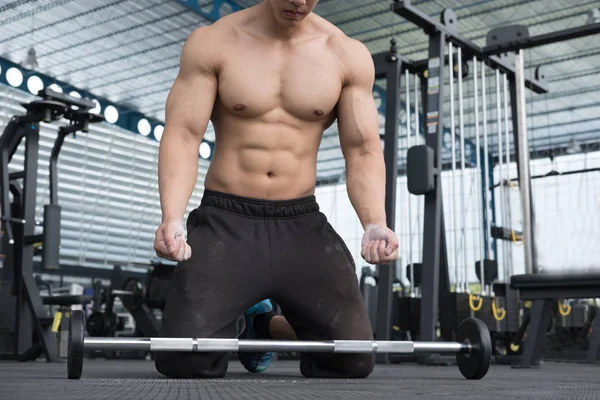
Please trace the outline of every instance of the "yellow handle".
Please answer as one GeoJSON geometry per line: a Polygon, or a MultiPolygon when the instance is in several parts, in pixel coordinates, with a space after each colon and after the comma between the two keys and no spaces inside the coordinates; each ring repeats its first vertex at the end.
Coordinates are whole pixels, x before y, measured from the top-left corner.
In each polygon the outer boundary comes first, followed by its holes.
{"type": "Polygon", "coordinates": [[[511,238],[513,243],[514,243],[518,246],[522,245],[522,240],[523,240],[521,235],[517,235],[514,230],[511,230],[511,238]]]}
{"type": "Polygon", "coordinates": [[[519,344],[515,344],[511,343],[510,346],[511,351],[516,352],[519,350],[520,346],[519,344]]]}
{"type": "Polygon", "coordinates": [[[565,308],[562,303],[561,305],[560,299],[558,302],[558,309],[559,313],[563,316],[568,316],[570,313],[572,309],[571,305],[570,305],[567,303],[565,308]]]}
{"type": "Polygon", "coordinates": [[[524,307],[527,308],[531,308],[532,304],[532,302],[528,300],[524,302],[524,307]]]}
{"type": "Polygon", "coordinates": [[[52,327],[52,331],[53,333],[57,333],[59,329],[62,316],[62,313],[60,312],[56,312],[54,318],[53,324],[52,327]]]}
{"type": "Polygon", "coordinates": [[[506,311],[504,308],[500,308],[500,310],[498,313],[498,309],[496,305],[496,300],[495,298],[492,302],[492,309],[494,318],[498,321],[502,321],[506,316],[506,311]]]}
{"type": "Polygon", "coordinates": [[[478,311],[482,308],[483,302],[483,301],[482,297],[471,295],[473,294],[469,294],[469,304],[472,311],[478,311]],[[473,302],[475,298],[477,298],[479,302],[477,306],[475,306],[473,302]]]}

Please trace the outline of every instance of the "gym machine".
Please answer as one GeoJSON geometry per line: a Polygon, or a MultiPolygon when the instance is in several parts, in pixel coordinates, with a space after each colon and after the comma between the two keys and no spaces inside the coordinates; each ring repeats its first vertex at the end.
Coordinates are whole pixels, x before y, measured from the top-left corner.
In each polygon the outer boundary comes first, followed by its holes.
{"type": "MultiPolygon", "coordinates": [[[[407,274],[411,283],[421,276],[421,298],[405,300],[404,313],[411,315],[410,326],[414,328],[413,314],[420,314],[418,329],[419,340],[431,341],[437,339],[438,327],[443,340],[452,340],[460,320],[473,314],[484,306],[481,317],[492,330],[502,332],[516,332],[519,327],[520,308],[516,294],[506,283],[498,285],[498,266],[493,256],[497,250],[491,232],[495,221],[493,193],[489,189],[492,158],[487,154],[487,132],[484,136],[484,150],[479,145],[479,133],[475,153],[483,166],[480,179],[482,239],[481,259],[475,265],[476,274],[481,281],[482,292],[477,296],[457,291],[451,293],[446,244],[444,208],[442,202],[441,172],[443,168],[441,155],[443,134],[445,130],[443,117],[444,89],[448,62],[459,81],[459,91],[468,66],[467,60],[471,58],[474,82],[478,81],[477,65],[481,65],[482,86],[485,84],[486,68],[492,68],[497,74],[498,99],[500,96],[500,76],[511,85],[511,101],[516,95],[517,70],[506,59],[483,54],[482,49],[457,34],[457,18],[452,10],[445,10],[442,15],[442,23],[438,23],[410,5],[410,1],[394,1],[393,11],[423,29],[429,36],[429,57],[426,61],[410,62],[396,55],[394,41],[390,52],[374,56],[376,75],[387,78],[386,100],[385,152],[387,169],[386,208],[390,228],[394,230],[397,165],[398,121],[400,82],[400,74],[407,70],[419,76],[424,118],[416,126],[425,132],[425,145],[410,146],[407,156],[407,168],[408,188],[410,193],[424,196],[424,219],[422,263],[410,263],[407,274]],[[458,49],[458,62],[453,61],[453,45],[458,49]],[[447,56],[444,49],[447,41],[450,49],[447,56]]],[[[392,285],[395,268],[394,264],[387,266],[377,266],[376,338],[386,340],[393,334],[392,315],[394,300],[392,285]]],[[[524,80],[528,88],[536,93],[547,93],[545,82],[537,78],[524,80]]],[[[464,142],[462,120],[462,103],[461,110],[461,166],[464,170],[464,142]]],[[[435,363],[431,354],[419,358],[424,363],[435,363]]],[[[377,362],[389,362],[388,355],[380,355],[377,362]]],[[[504,100],[507,105],[507,90],[504,89],[504,100]]],[[[453,154],[452,169],[457,164],[453,154]]],[[[484,130],[488,122],[484,113],[484,130]]],[[[453,147],[456,139],[452,134],[453,147]]],[[[507,111],[505,106],[505,117],[507,121],[507,111]]]]}
{"type": "MultiPolygon", "coordinates": [[[[115,298],[119,298],[124,308],[132,317],[135,325],[134,336],[145,337],[157,337],[160,330],[160,321],[157,317],[156,309],[161,312],[164,308],[172,277],[174,266],[153,261],[149,266],[144,281],[116,264],[113,268],[109,287],[103,287],[101,282],[95,282],[93,286],[94,298],[94,305],[91,313],[86,320],[86,329],[88,334],[97,337],[116,337],[118,331],[124,328],[122,319],[117,316],[114,307],[115,298]]],[[[94,357],[100,355],[106,358],[145,358],[146,351],[104,351],[90,354],[94,357]]]]}
{"type": "Polygon", "coordinates": [[[0,321],[0,359],[9,359],[27,361],[36,359],[43,355],[48,362],[56,361],[58,351],[56,329],[52,329],[53,320],[43,305],[57,305],[66,306],[84,301],[83,297],[69,298],[55,296],[42,299],[33,276],[33,268],[36,249],[41,244],[42,269],[53,270],[59,269],[60,227],[60,209],[57,192],[57,171],[58,159],[65,137],[78,131],[87,132],[90,123],[96,123],[104,120],[103,116],[89,113],[96,105],[88,99],[79,99],[45,88],[37,94],[43,99],[21,104],[27,110],[25,115],[12,117],[0,138],[0,206],[3,231],[2,245],[5,257],[0,277],[0,285],[10,289],[1,291],[0,308],[4,316],[0,321]],[[40,122],[49,123],[62,119],[68,120],[70,124],[59,128],[50,157],[50,204],[44,205],[43,234],[35,234],[36,222],[36,194],[38,173],[40,122]],[[9,172],[9,164],[23,139],[25,140],[23,170],[9,172]]]}
{"type": "Polygon", "coordinates": [[[160,324],[155,315],[154,310],[163,311],[174,268],[173,266],[159,263],[151,263],[148,267],[148,271],[145,278],[145,282],[125,271],[118,265],[113,266],[109,288],[103,288],[101,284],[94,283],[94,307],[86,322],[86,329],[90,335],[100,337],[111,337],[115,335],[120,323],[114,311],[114,298],[119,298],[125,309],[134,319],[137,333],[144,337],[151,337],[159,335],[160,324]],[[101,311],[101,304],[105,305],[101,311]]]}
{"type": "MultiPolygon", "coordinates": [[[[523,78],[523,50],[592,35],[600,34],[600,24],[598,22],[536,36],[530,36],[527,27],[520,25],[512,25],[496,28],[488,32],[484,53],[488,55],[515,53],[517,68],[521,76],[511,85],[511,97],[514,101],[513,115],[519,115],[513,121],[517,153],[516,158],[519,174],[518,178],[523,212],[523,245],[525,253],[526,274],[512,276],[510,280],[510,288],[518,291],[520,299],[529,303],[529,316],[519,331],[520,335],[516,336],[513,345],[523,347],[523,353],[519,363],[514,367],[523,368],[538,366],[542,357],[548,329],[553,327],[556,334],[557,324],[552,324],[552,316],[556,311],[563,317],[568,317],[573,310],[584,311],[582,316],[578,313],[573,315],[570,324],[561,317],[563,324],[582,328],[585,336],[591,331],[590,337],[585,337],[583,348],[588,347],[584,358],[586,362],[595,362],[600,360],[600,319],[596,308],[592,308],[592,315],[585,315],[590,308],[584,304],[566,307],[557,299],[584,299],[600,297],[600,274],[596,271],[568,273],[539,273],[536,257],[535,238],[533,234],[534,223],[531,196],[531,180],[537,178],[529,175],[529,152],[525,114],[526,105],[523,93],[526,85],[523,78]],[[525,332],[527,338],[520,344],[525,332]]],[[[535,70],[537,77],[543,77],[543,73],[539,68],[535,70]]]]}

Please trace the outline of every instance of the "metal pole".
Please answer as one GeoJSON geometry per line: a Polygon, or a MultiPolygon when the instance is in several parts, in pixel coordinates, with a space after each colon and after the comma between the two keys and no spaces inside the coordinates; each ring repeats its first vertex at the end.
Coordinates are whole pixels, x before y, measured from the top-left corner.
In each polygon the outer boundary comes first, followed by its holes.
{"type": "Polygon", "coordinates": [[[342,340],[322,341],[295,341],[273,340],[251,340],[208,338],[115,338],[91,337],[84,339],[84,350],[117,350],[121,351],[132,350],[138,351],[209,352],[304,352],[327,353],[432,353],[470,353],[472,349],[470,344],[457,342],[427,342],[393,341],[342,340]]]}
{"type": "MultiPolygon", "coordinates": [[[[502,105],[500,79],[500,71],[496,70],[496,96],[497,126],[498,148],[498,171],[500,186],[499,198],[500,196],[501,223],[497,224],[502,227],[509,227],[505,217],[505,202],[503,186],[502,184],[504,175],[503,172],[504,165],[503,160],[503,151],[502,110],[502,105]]],[[[506,241],[503,241],[504,252],[503,261],[503,269],[505,282],[510,282],[507,274],[506,251],[506,241]]],[[[495,259],[499,259],[497,255],[495,259]]]]}
{"type": "MultiPolygon", "coordinates": [[[[414,297],[415,293],[414,268],[413,259],[413,247],[412,224],[412,197],[411,193],[408,193],[408,221],[409,243],[409,257],[410,279],[410,297],[414,297]]],[[[406,99],[406,117],[407,139],[407,148],[412,147],[411,138],[410,104],[410,86],[409,84],[410,74],[407,68],[405,71],[406,99]]],[[[418,134],[418,124],[416,124],[416,137],[418,134]]],[[[415,115],[417,115],[418,111],[415,106],[415,115]]]]}
{"type": "Polygon", "coordinates": [[[485,62],[481,61],[482,75],[482,86],[483,128],[483,155],[484,183],[483,188],[485,203],[484,201],[485,229],[485,258],[491,259],[491,255],[490,220],[491,222],[490,213],[490,204],[489,197],[490,191],[489,186],[489,167],[488,144],[488,129],[487,106],[487,96],[486,67],[485,62]]]}
{"type": "MultiPolygon", "coordinates": [[[[384,156],[386,171],[386,187],[385,200],[386,222],[389,229],[395,231],[398,162],[399,115],[400,107],[401,80],[400,78],[402,63],[397,56],[396,41],[392,38],[387,73],[384,147],[384,156]]],[[[386,340],[390,338],[391,332],[393,284],[397,261],[395,260],[390,263],[377,265],[378,281],[377,324],[375,332],[377,339],[386,340]]],[[[386,363],[390,360],[385,353],[377,356],[377,363],[386,363]]]]}
{"type": "Polygon", "coordinates": [[[461,212],[460,212],[462,219],[461,223],[463,264],[462,267],[462,281],[464,286],[463,288],[466,293],[468,285],[467,256],[466,239],[466,221],[465,198],[466,185],[465,168],[465,147],[464,124],[463,86],[462,67],[462,48],[458,47],[458,58],[457,62],[458,66],[458,79],[459,101],[459,116],[460,152],[461,156],[460,165],[460,172],[462,185],[461,196],[461,212]]]}
{"type": "MultiPolygon", "coordinates": [[[[484,225],[486,218],[484,218],[484,210],[487,203],[486,200],[487,199],[484,182],[482,182],[482,175],[486,176],[481,165],[481,152],[479,136],[479,119],[478,98],[479,92],[476,92],[475,98],[476,108],[476,123],[477,141],[476,145],[477,155],[477,163],[478,189],[480,189],[482,194],[482,200],[477,202],[478,204],[478,212],[480,220],[479,228],[480,252],[480,286],[481,284],[480,292],[482,295],[486,293],[485,289],[484,268],[484,261],[486,258],[486,246],[484,229],[484,225]]],[[[483,127],[484,136],[487,135],[486,106],[485,75],[485,65],[482,61],[481,66],[482,88],[483,127]]],[[[475,73],[477,68],[476,66],[478,61],[474,57],[474,67],[475,73]]],[[[478,75],[475,76],[475,82],[479,79],[478,75]]]]}
{"type": "Polygon", "coordinates": [[[538,272],[533,262],[533,252],[532,231],[530,179],[529,162],[529,152],[526,115],[525,89],[524,78],[523,51],[520,50],[515,57],[516,88],[517,108],[518,135],[519,161],[518,165],[519,171],[522,214],[523,236],[523,244],[526,273],[530,274],[538,272]]]}
{"type": "Polygon", "coordinates": [[[456,141],[455,124],[455,98],[453,68],[453,45],[451,41],[448,44],[449,69],[448,67],[449,75],[450,105],[450,118],[451,140],[451,160],[452,164],[451,171],[451,189],[449,199],[451,204],[453,229],[452,235],[453,241],[454,264],[455,274],[455,292],[461,292],[461,288],[459,288],[459,273],[458,258],[457,221],[456,198],[456,185],[455,181],[456,167],[456,152],[455,145],[456,141]]]}
{"type": "MultiPolygon", "coordinates": [[[[504,128],[505,130],[505,165],[507,186],[504,188],[506,201],[506,214],[509,227],[512,227],[512,217],[511,208],[510,189],[509,185],[510,179],[510,158],[509,135],[509,110],[508,99],[509,95],[508,90],[508,79],[506,75],[503,75],[503,91],[505,118],[504,128]]],[[[507,250],[508,266],[509,272],[508,270],[509,277],[513,275],[512,246],[507,242],[507,250]]]]}
{"type": "MultiPolygon", "coordinates": [[[[441,269],[447,267],[447,263],[442,261],[447,257],[442,252],[442,247],[444,243],[445,233],[442,229],[443,225],[443,212],[441,174],[436,173],[434,177],[434,190],[424,195],[424,218],[422,262],[422,273],[420,329],[420,338],[425,341],[435,341],[439,316],[439,293],[441,269]]],[[[441,168],[444,99],[445,35],[439,31],[429,37],[429,47],[428,76],[426,84],[421,86],[425,91],[423,104],[425,119],[423,126],[425,130],[426,144],[434,150],[434,168],[441,168]]],[[[421,361],[426,363],[428,359],[424,358],[421,361]]]]}

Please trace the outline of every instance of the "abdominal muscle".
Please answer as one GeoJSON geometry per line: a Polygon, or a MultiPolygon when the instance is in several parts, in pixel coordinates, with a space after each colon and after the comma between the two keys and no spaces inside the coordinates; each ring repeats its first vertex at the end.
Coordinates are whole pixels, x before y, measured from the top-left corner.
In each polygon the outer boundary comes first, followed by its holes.
{"type": "Polygon", "coordinates": [[[319,144],[325,127],[323,121],[307,122],[289,116],[276,118],[253,120],[231,116],[214,120],[216,135],[215,151],[205,179],[206,189],[247,197],[271,200],[283,200],[304,197],[314,194],[316,178],[316,161],[319,144]]]}

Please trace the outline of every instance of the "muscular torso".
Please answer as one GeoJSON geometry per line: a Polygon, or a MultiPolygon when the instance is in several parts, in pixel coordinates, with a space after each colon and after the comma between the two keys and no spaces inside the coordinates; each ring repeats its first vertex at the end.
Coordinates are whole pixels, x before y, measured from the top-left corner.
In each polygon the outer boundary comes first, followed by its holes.
{"type": "Polygon", "coordinates": [[[341,63],[330,48],[330,33],[321,21],[303,37],[290,42],[274,41],[245,25],[243,13],[234,29],[222,29],[229,34],[221,46],[218,76],[218,91],[211,119],[215,129],[215,150],[205,181],[205,188],[244,196],[268,199],[289,199],[313,194],[315,185],[317,152],[323,132],[335,119],[336,106],[342,89],[343,75],[341,63]]]}

